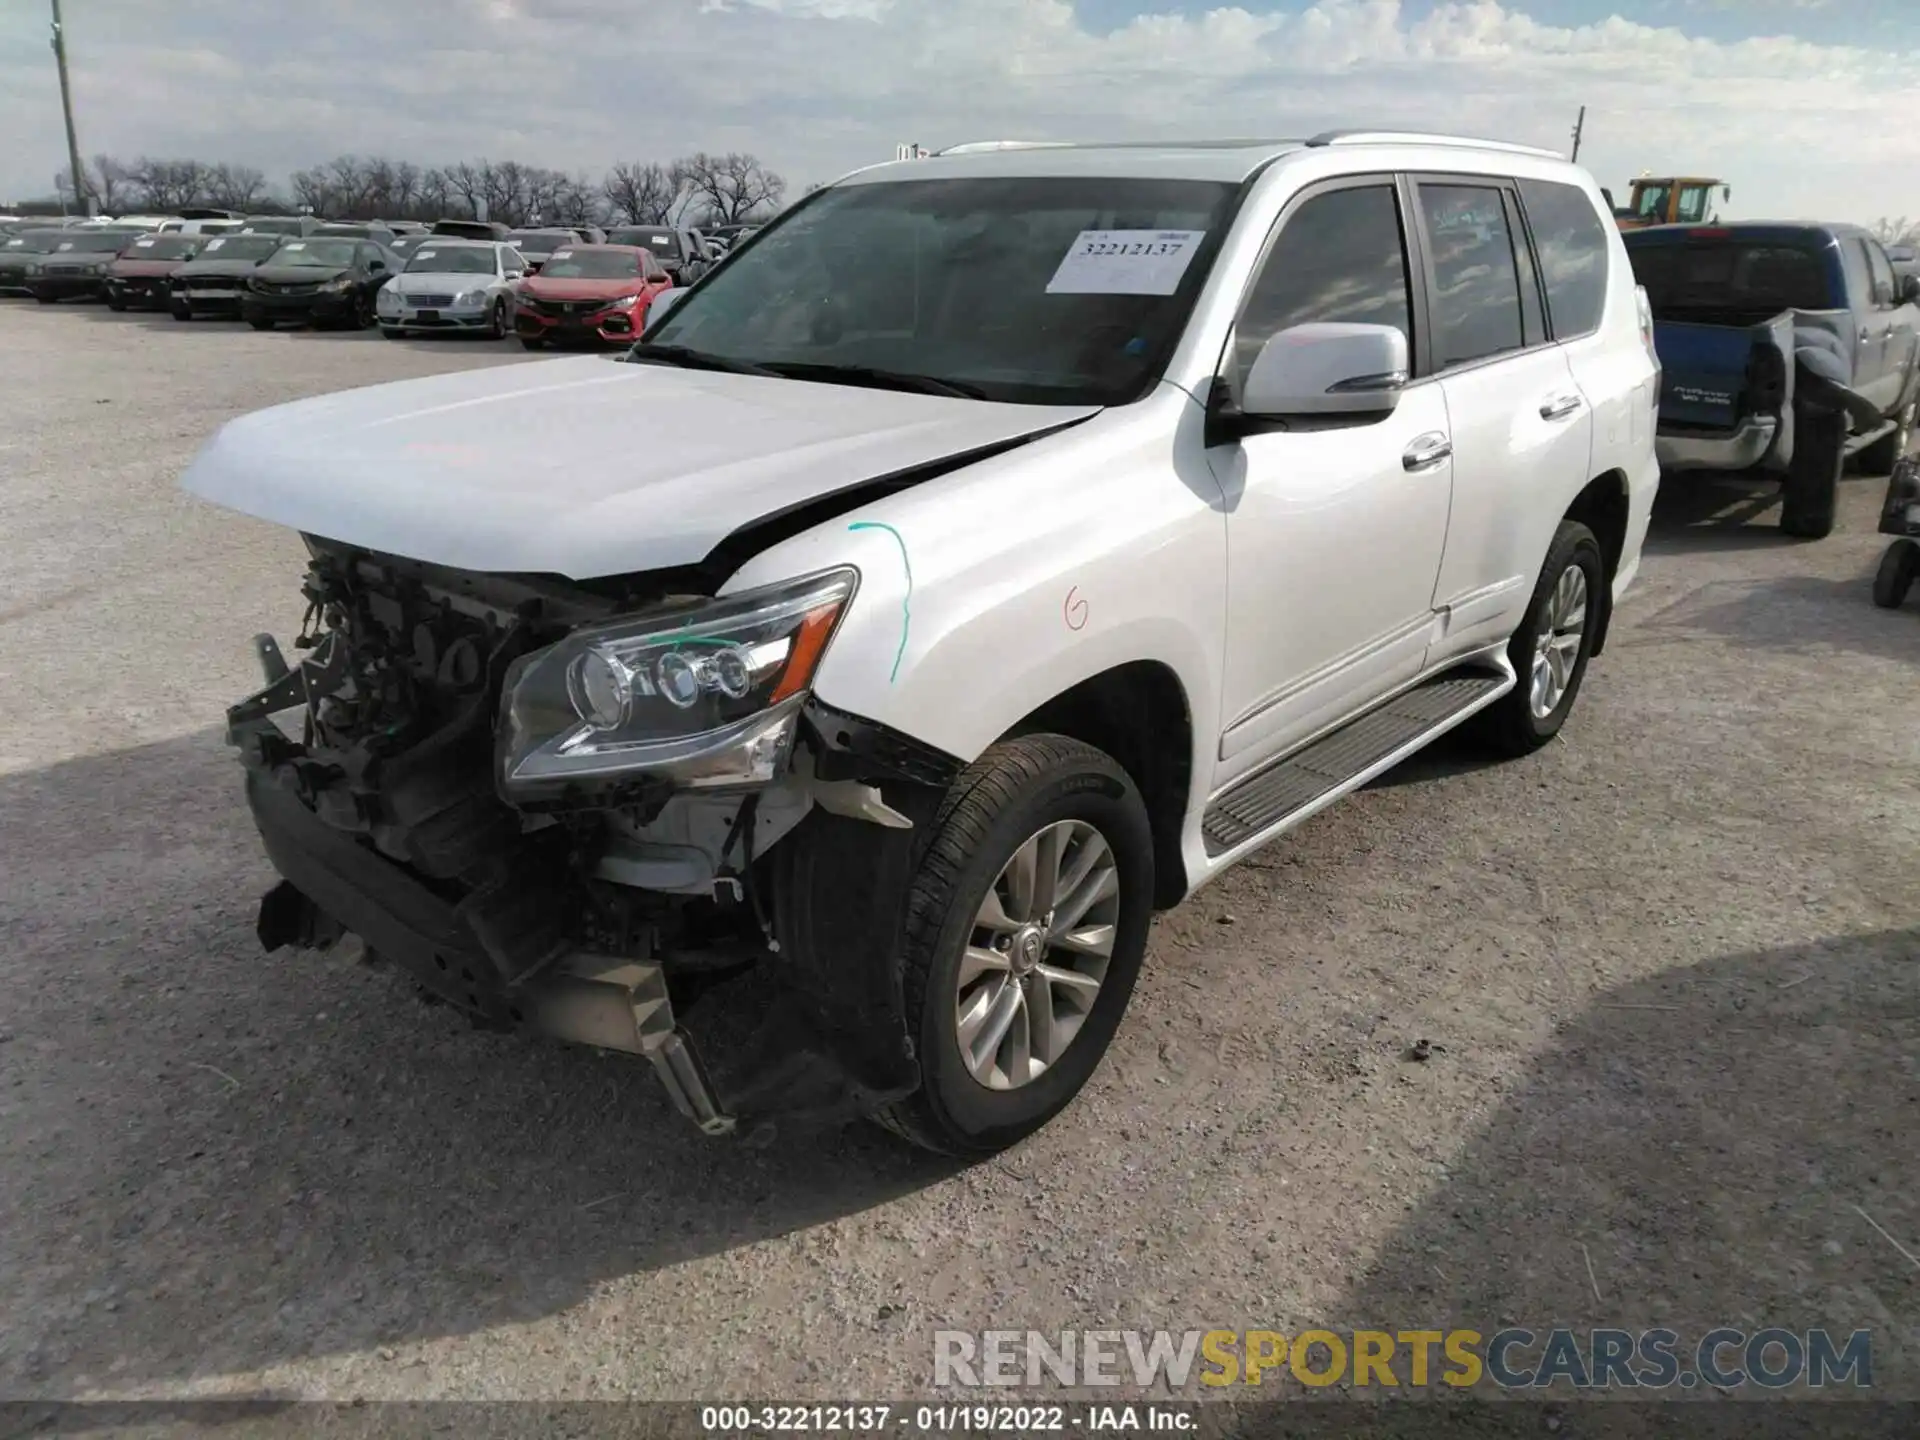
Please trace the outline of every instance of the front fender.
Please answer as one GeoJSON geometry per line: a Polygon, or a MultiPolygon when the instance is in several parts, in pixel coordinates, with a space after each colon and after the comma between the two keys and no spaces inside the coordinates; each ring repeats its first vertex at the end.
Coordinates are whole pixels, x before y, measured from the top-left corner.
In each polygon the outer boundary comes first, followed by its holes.
{"type": "Polygon", "coordinates": [[[1211,776],[1210,743],[1216,737],[1227,562],[1225,505],[1198,443],[1203,414],[1184,393],[1168,387],[1140,403],[836,517],[753,558],[723,588],[729,592],[840,564],[858,567],[860,587],[815,677],[815,692],[825,704],[877,722],[969,762],[1027,715],[1082,680],[1131,661],[1156,661],[1169,667],[1186,691],[1194,728],[1196,784],[1211,776]]]}

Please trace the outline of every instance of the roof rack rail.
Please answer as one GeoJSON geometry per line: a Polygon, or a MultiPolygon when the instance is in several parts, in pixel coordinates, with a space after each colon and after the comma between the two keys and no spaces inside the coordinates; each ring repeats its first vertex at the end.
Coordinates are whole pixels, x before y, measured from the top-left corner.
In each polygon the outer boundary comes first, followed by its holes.
{"type": "Polygon", "coordinates": [[[1422,144],[1458,146],[1563,159],[1561,152],[1529,145],[1443,133],[1406,130],[1338,129],[1323,132],[1304,142],[1314,148],[1346,144],[1422,144]]]}
{"type": "Polygon", "coordinates": [[[962,143],[945,147],[933,152],[936,157],[996,151],[1044,148],[1073,148],[1073,142],[1062,141],[991,140],[962,143]]]}

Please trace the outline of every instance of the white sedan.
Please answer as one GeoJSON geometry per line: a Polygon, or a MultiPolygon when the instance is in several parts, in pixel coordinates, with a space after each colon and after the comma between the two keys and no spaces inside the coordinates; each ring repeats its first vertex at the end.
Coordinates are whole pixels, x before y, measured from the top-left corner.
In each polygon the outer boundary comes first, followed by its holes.
{"type": "Polygon", "coordinates": [[[408,334],[441,331],[479,332],[490,338],[503,338],[513,329],[514,284],[527,273],[527,261],[510,246],[501,243],[437,237],[413,249],[403,269],[377,292],[377,319],[383,334],[393,340],[408,334]]]}

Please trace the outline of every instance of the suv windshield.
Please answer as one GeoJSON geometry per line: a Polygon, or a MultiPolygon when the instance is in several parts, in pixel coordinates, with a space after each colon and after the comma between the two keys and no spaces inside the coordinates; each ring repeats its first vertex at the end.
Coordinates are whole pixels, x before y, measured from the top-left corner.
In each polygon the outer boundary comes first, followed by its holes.
{"type": "Polygon", "coordinates": [[[1653,312],[1663,317],[1694,313],[1750,315],[1761,321],[1786,309],[1822,310],[1834,307],[1827,266],[1818,239],[1796,244],[1774,239],[1754,240],[1730,235],[1724,238],[1690,236],[1682,243],[1628,243],[1629,260],[1637,282],[1646,289],[1653,312]]]}
{"type": "Polygon", "coordinates": [[[490,247],[453,245],[426,245],[413,251],[404,269],[410,272],[492,275],[496,273],[495,251],[490,247]]]}
{"type": "Polygon", "coordinates": [[[639,277],[642,272],[640,255],[631,251],[582,249],[557,252],[541,272],[541,277],[549,279],[622,279],[639,277]]]}
{"type": "Polygon", "coordinates": [[[350,240],[309,238],[284,242],[272,258],[274,263],[282,266],[344,268],[352,266],[355,260],[356,242],[350,240]]]}
{"type": "Polygon", "coordinates": [[[278,251],[284,243],[282,237],[267,235],[243,235],[220,235],[208,240],[197,258],[203,260],[259,261],[278,251]]]}
{"type": "Polygon", "coordinates": [[[993,399],[1028,403],[1123,404],[1140,397],[1164,368],[1221,241],[1238,189],[1222,182],[1098,177],[1023,177],[855,183],[819,192],[691,292],[631,353],[642,361],[651,346],[682,347],[700,360],[753,365],[810,379],[875,384],[914,379],[993,399]]]}

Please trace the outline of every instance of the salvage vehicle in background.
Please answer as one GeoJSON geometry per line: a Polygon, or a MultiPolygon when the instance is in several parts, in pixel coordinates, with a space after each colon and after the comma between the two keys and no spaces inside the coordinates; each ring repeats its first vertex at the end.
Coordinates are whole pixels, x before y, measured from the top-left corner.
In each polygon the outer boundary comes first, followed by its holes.
{"type": "Polygon", "coordinates": [[[255,821],[281,877],[257,915],[263,946],[325,947],[349,931],[433,994],[483,1017],[648,1057],[678,1105],[711,1134],[778,1111],[867,1112],[918,1144],[970,1155],[1010,1146],[1064,1108],[1093,1074],[1128,1007],[1153,915],[1455,726],[1472,725],[1493,754],[1525,755],[1560,734],[1639,559],[1655,490],[1656,369],[1621,240],[1589,175],[1548,151],[1445,137],[1336,132],[1305,143],[1002,148],[865,169],[805,197],[693,290],[668,290],[626,357],[482,368],[299,401],[229,422],[185,472],[189,492],[304,534],[309,629],[289,665],[263,636],[264,688],[228,711],[255,821]],[[710,1071],[696,1052],[697,996],[719,965],[752,966],[780,996],[710,1071]]]}
{"type": "Polygon", "coordinates": [[[552,254],[559,249],[583,243],[582,238],[573,229],[551,227],[547,228],[530,228],[512,231],[505,241],[526,259],[529,274],[537,274],[552,254]]]}
{"type": "Polygon", "coordinates": [[[173,277],[185,263],[194,259],[208,239],[193,235],[165,233],[135,238],[108,268],[105,284],[106,301],[110,309],[121,312],[129,308],[164,309],[170,306],[173,277]]]}
{"type": "Polygon", "coordinates": [[[608,231],[607,244],[647,249],[678,287],[691,285],[709,267],[710,261],[700,241],[689,228],[670,226],[617,226],[608,231]]]}
{"type": "Polygon", "coordinates": [[[457,219],[441,219],[429,226],[429,233],[485,241],[505,242],[510,234],[509,227],[499,222],[457,219]]]}
{"type": "Polygon", "coordinates": [[[391,228],[382,222],[330,221],[315,228],[311,233],[315,237],[366,239],[384,248],[389,248],[395,236],[391,228]]]}
{"type": "Polygon", "coordinates": [[[377,291],[401,268],[397,259],[371,241],[340,238],[311,237],[287,242],[250,272],[240,295],[240,315],[257,331],[285,323],[308,325],[316,329],[364,329],[375,323],[377,291]]]}
{"type": "Polygon", "coordinates": [[[511,331],[515,283],[526,273],[527,261],[513,248],[505,243],[469,241],[441,236],[415,247],[396,276],[377,292],[376,317],[384,337],[395,340],[412,333],[449,332],[479,333],[497,340],[511,331]]]}
{"type": "Polygon", "coordinates": [[[242,222],[242,233],[264,234],[295,238],[303,237],[312,233],[324,223],[320,218],[310,215],[294,216],[249,216],[242,222]]]}
{"type": "Polygon", "coordinates": [[[607,245],[575,245],[555,251],[545,269],[521,283],[517,292],[515,328],[523,347],[532,351],[550,344],[630,344],[641,329],[654,297],[672,288],[672,280],[651,253],[639,247],[607,245]]]}
{"type": "Polygon", "coordinates": [[[215,236],[207,240],[198,255],[175,270],[170,287],[169,310],[175,320],[186,321],[203,316],[237,317],[247,281],[259,264],[278,252],[285,240],[282,236],[268,234],[244,233],[215,236]]]}
{"type": "Polygon", "coordinates": [[[27,264],[27,285],[33,298],[44,305],[68,299],[105,299],[107,276],[118,254],[141,235],[149,232],[101,227],[80,231],[70,231],[53,243],[50,251],[27,264]]]}
{"type": "Polygon", "coordinates": [[[1920,379],[1920,277],[1898,276],[1879,241],[1859,226],[1740,221],[1716,227],[1654,227],[1624,237],[1635,274],[1649,299],[1663,375],[1657,446],[1663,472],[1732,471],[1778,479],[1782,486],[1781,530],[1794,537],[1821,539],[1834,527],[1841,471],[1850,455],[1871,471],[1885,474],[1910,446],[1920,379]]]}
{"type": "Polygon", "coordinates": [[[58,242],[70,237],[71,232],[58,228],[22,228],[0,241],[0,294],[30,295],[28,270],[47,256],[58,242]]]}

